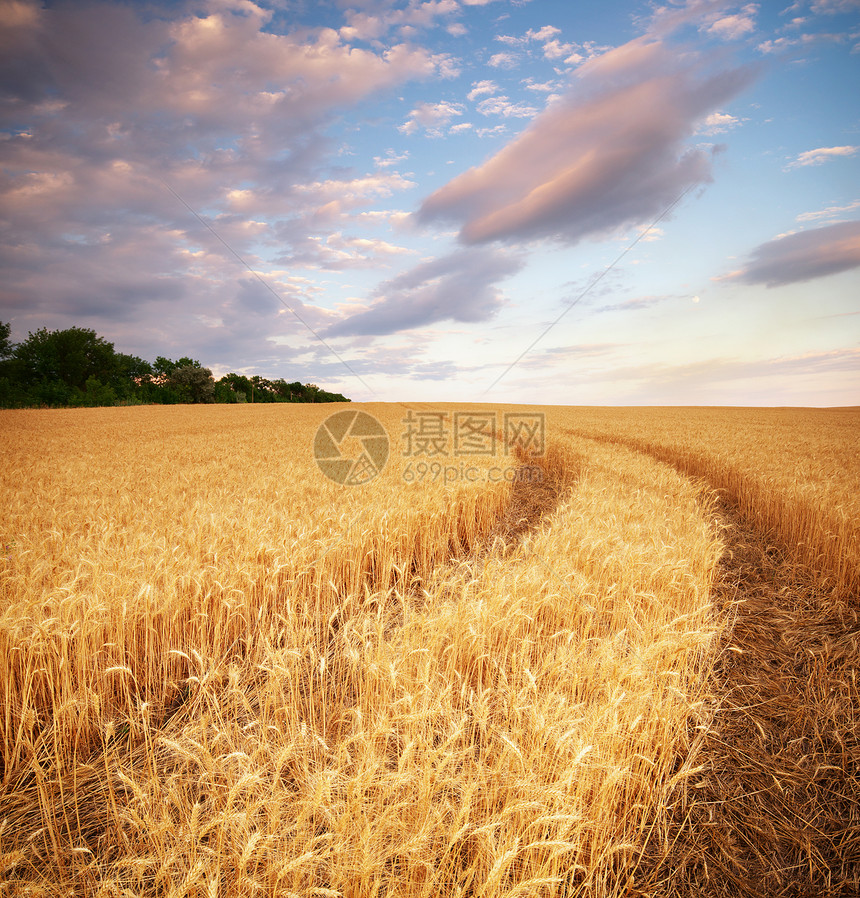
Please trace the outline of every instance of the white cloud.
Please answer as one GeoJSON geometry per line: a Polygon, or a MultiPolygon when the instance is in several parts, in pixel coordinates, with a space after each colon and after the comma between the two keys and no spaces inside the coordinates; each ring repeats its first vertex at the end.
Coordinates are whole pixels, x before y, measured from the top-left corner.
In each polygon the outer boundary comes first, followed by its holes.
{"type": "Polygon", "coordinates": [[[798,155],[796,159],[789,163],[785,169],[791,169],[800,167],[815,166],[822,164],[835,158],[855,155],[860,148],[856,146],[837,146],[835,147],[824,147],[804,152],[798,155]]]}
{"type": "Polygon", "coordinates": [[[491,80],[481,80],[483,81],[473,82],[471,89],[467,96],[468,100],[473,101],[478,97],[487,94],[495,93],[498,89],[497,84],[491,80]]]}
{"type": "Polygon", "coordinates": [[[406,160],[409,158],[409,150],[405,151],[399,154],[394,149],[387,149],[384,156],[374,156],[374,163],[380,168],[390,167],[406,160]]]}
{"type": "Polygon", "coordinates": [[[796,216],[796,221],[801,222],[827,220],[832,220],[836,221],[845,213],[852,212],[860,208],[860,199],[845,205],[833,205],[821,210],[812,212],[802,213],[796,216]]]}
{"type": "Polygon", "coordinates": [[[490,57],[488,64],[495,68],[513,69],[518,64],[519,58],[517,54],[506,52],[501,52],[490,57]]]}
{"type": "Polygon", "coordinates": [[[476,129],[477,136],[482,137],[492,137],[501,135],[507,132],[507,126],[503,124],[499,124],[492,127],[480,128],[476,129]]]}
{"type": "Polygon", "coordinates": [[[550,59],[565,59],[574,58],[578,61],[581,57],[574,53],[575,49],[575,45],[570,43],[562,43],[557,40],[550,40],[543,44],[543,50],[545,58],[550,59]]]}
{"type": "Polygon", "coordinates": [[[404,247],[395,245],[381,239],[353,237],[345,237],[338,232],[327,236],[326,243],[328,248],[344,251],[349,254],[355,259],[371,259],[376,256],[386,256],[412,254],[416,251],[404,247]]]}
{"type": "Polygon", "coordinates": [[[707,28],[708,33],[725,40],[737,40],[755,31],[755,17],[758,11],[758,4],[747,4],[740,13],[720,17],[710,23],[707,28]]]}
{"type": "MultiPolygon", "coordinates": [[[[764,54],[772,54],[782,52],[797,47],[807,47],[819,43],[845,43],[846,35],[842,33],[815,32],[817,33],[805,33],[796,38],[790,38],[782,37],[765,41],[757,45],[757,49],[764,54]]],[[[855,36],[850,35],[852,40],[855,36]]]]}
{"type": "Polygon", "coordinates": [[[426,2],[411,3],[404,8],[388,8],[382,14],[376,15],[360,10],[348,9],[345,14],[347,24],[339,30],[340,37],[348,41],[360,40],[367,41],[381,38],[393,28],[400,28],[402,35],[413,36],[417,28],[432,28],[436,23],[436,19],[456,14],[460,8],[456,0],[426,0],[426,2]]]}
{"type": "Polygon", "coordinates": [[[459,104],[443,101],[436,103],[421,103],[411,110],[409,118],[403,125],[399,126],[398,130],[407,135],[413,134],[420,128],[424,128],[427,133],[432,136],[438,136],[442,134],[442,128],[450,122],[452,118],[463,114],[463,106],[459,104]]]}
{"type": "Polygon", "coordinates": [[[529,30],[527,34],[529,38],[538,41],[543,42],[551,40],[562,32],[559,28],[552,26],[544,26],[537,31],[533,30],[529,30]]]}
{"type": "Polygon", "coordinates": [[[562,42],[558,37],[562,32],[556,26],[544,26],[539,29],[530,29],[521,36],[507,35],[498,35],[495,40],[518,50],[519,52],[508,51],[494,55],[488,64],[502,68],[512,68],[520,61],[523,51],[528,52],[529,43],[540,43],[543,57],[549,60],[562,60],[565,65],[570,66],[577,65],[585,59],[606,51],[608,47],[599,47],[593,41],[582,44],[562,42]]]}
{"type": "Polygon", "coordinates": [[[527,78],[522,82],[526,89],[536,92],[543,93],[552,93],[560,88],[560,81],[537,82],[531,78],[527,78]]]}
{"type": "Polygon", "coordinates": [[[518,37],[511,35],[497,35],[495,38],[496,41],[511,46],[524,46],[529,40],[528,36],[518,37]]]}
{"type": "Polygon", "coordinates": [[[295,189],[298,195],[310,195],[314,202],[326,202],[335,198],[341,205],[347,206],[362,202],[371,197],[389,197],[395,192],[414,187],[415,183],[396,173],[379,173],[349,180],[341,179],[332,179],[296,185],[295,189]]]}
{"type": "Polygon", "coordinates": [[[479,112],[484,115],[500,115],[506,117],[511,117],[528,118],[534,116],[539,111],[534,107],[528,106],[521,103],[514,103],[507,96],[501,95],[502,96],[490,97],[480,102],[477,106],[479,112]]]}
{"type": "Polygon", "coordinates": [[[730,114],[721,112],[715,112],[708,115],[697,130],[695,134],[700,134],[710,136],[726,132],[740,124],[740,119],[730,114]]]}

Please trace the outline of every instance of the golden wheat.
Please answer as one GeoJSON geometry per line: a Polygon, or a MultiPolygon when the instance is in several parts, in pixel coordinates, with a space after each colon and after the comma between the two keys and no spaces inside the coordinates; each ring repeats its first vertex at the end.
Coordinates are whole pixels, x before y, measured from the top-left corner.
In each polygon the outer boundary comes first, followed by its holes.
{"type": "Polygon", "coordinates": [[[2,653],[0,881],[33,894],[512,896],[649,894],[660,859],[670,857],[677,815],[694,804],[704,775],[701,745],[716,712],[708,677],[728,619],[712,605],[710,590],[722,547],[709,494],[673,468],[624,446],[585,438],[610,434],[572,410],[547,409],[549,451],[540,458],[509,454],[469,458],[476,479],[416,477],[397,442],[408,409],[370,405],[393,439],[390,463],[376,480],[359,487],[339,487],[319,474],[311,454],[315,429],[337,406],[286,406],[105,409],[2,413],[0,648],[2,653]],[[490,470],[518,463],[539,465],[543,484],[490,480],[490,470]]]}
{"type": "Polygon", "coordinates": [[[768,530],[792,550],[795,562],[805,564],[821,575],[823,584],[845,597],[860,593],[860,467],[857,448],[860,437],[860,412],[856,409],[779,409],[639,408],[635,409],[565,409],[552,417],[557,427],[596,439],[607,440],[644,451],[706,481],[726,494],[748,520],[768,530]]]}

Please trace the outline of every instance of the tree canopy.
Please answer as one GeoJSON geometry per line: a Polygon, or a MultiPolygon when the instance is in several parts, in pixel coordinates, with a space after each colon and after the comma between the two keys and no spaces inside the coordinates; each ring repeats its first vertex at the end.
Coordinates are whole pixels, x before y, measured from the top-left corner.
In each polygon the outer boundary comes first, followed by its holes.
{"type": "Polygon", "coordinates": [[[89,329],[75,327],[62,330],[38,329],[19,344],[11,343],[11,325],[0,321],[0,407],[56,407],[154,403],[158,404],[264,402],[343,402],[349,400],[341,394],[324,391],[315,385],[230,373],[216,381],[210,370],[189,356],[173,360],[159,355],[153,364],[141,358],[115,351],[113,344],[89,329]]]}

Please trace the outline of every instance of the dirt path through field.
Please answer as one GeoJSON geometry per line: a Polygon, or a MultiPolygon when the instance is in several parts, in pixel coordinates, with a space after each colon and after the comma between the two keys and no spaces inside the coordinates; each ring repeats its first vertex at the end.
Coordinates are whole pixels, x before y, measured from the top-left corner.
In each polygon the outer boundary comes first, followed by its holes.
{"type": "Polygon", "coordinates": [[[707,765],[703,777],[690,785],[676,808],[675,843],[669,855],[645,879],[672,895],[758,896],[762,898],[860,895],[860,630],[857,604],[833,598],[818,587],[816,573],[788,563],[784,551],[738,515],[725,500],[719,507],[727,549],[719,565],[713,594],[718,607],[737,613],[713,673],[713,693],[718,709],[695,763],[707,765]]]}
{"type": "MultiPolygon", "coordinates": [[[[822,591],[820,573],[802,566],[755,524],[742,519],[729,498],[724,496],[717,507],[726,549],[718,568],[712,596],[717,607],[733,616],[733,627],[727,632],[713,674],[712,694],[716,711],[711,728],[705,733],[695,764],[706,766],[703,775],[685,784],[675,809],[674,843],[667,857],[665,845],[653,846],[651,869],[639,881],[646,894],[729,896],[860,896],[860,690],[856,672],[860,661],[860,606],[822,591]]],[[[510,506],[493,533],[510,549],[557,507],[563,492],[558,473],[537,485],[523,481],[513,484],[510,506]]]]}
{"type": "MultiPolygon", "coordinates": [[[[860,896],[860,598],[833,595],[825,572],[798,564],[797,557],[756,522],[741,517],[733,497],[719,490],[718,514],[726,550],[719,563],[712,596],[717,607],[735,616],[714,668],[712,693],[716,710],[712,726],[705,732],[696,764],[706,765],[702,777],[684,785],[675,809],[674,844],[667,856],[666,845],[650,845],[654,865],[644,877],[643,892],[664,891],[667,895],[750,896],[762,898],[860,896]]],[[[621,446],[650,456],[694,477],[658,446],[652,450],[639,440],[568,430],[573,435],[621,446]]]]}

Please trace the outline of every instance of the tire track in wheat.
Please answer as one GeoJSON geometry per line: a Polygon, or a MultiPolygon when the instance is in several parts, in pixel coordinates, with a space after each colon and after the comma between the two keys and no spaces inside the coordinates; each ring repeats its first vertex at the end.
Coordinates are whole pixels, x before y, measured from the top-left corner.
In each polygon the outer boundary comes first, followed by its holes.
{"type": "MultiPolygon", "coordinates": [[[[741,515],[739,497],[722,492],[716,507],[726,549],[719,563],[712,593],[715,606],[733,617],[711,676],[716,711],[700,747],[708,774],[674,807],[674,843],[670,851],[652,844],[646,851],[645,894],[740,896],[759,898],[820,895],[852,897],[860,893],[860,682],[860,623],[856,598],[837,595],[822,586],[826,578],[823,572],[797,562],[796,554],[750,517],[741,515]]],[[[652,452],[642,442],[576,433],[582,437],[626,446],[691,474],[658,449],[652,452]]]]}

